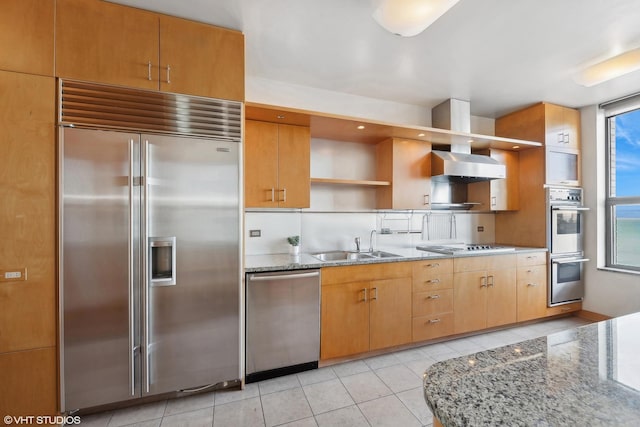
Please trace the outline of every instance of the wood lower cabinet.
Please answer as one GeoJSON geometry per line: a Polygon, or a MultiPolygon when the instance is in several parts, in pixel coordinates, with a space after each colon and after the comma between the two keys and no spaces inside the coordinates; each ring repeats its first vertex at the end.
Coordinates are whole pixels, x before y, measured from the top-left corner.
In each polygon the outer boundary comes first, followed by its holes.
{"type": "Polygon", "coordinates": [[[547,308],[547,267],[546,252],[535,252],[537,253],[518,254],[517,259],[517,322],[532,320],[545,317],[547,308]]]}
{"type": "Polygon", "coordinates": [[[377,191],[377,209],[428,209],[430,204],[431,144],[427,142],[394,138],[390,138],[376,145],[377,180],[391,182],[390,186],[380,187],[377,191]]]}
{"type": "Polygon", "coordinates": [[[3,0],[2,5],[2,11],[0,15],[0,69],[4,70],[49,76],[53,76],[54,68],[54,16],[55,0],[3,0]]]}
{"type": "Polygon", "coordinates": [[[368,291],[369,282],[354,282],[350,283],[322,286],[321,319],[321,360],[369,351],[370,346],[369,327],[369,305],[365,295],[368,291]]]}
{"type": "Polygon", "coordinates": [[[464,333],[504,325],[516,322],[516,255],[498,255],[494,256],[483,256],[454,259],[454,333],[464,333]]]}
{"type": "Polygon", "coordinates": [[[245,207],[290,208],[305,208],[310,206],[310,131],[307,127],[248,120],[245,123],[245,152],[244,161],[245,183],[245,207]]]}
{"type": "Polygon", "coordinates": [[[216,98],[244,101],[244,36],[239,32],[98,0],[57,0],[55,30],[56,63],[55,75],[59,77],[155,90],[160,90],[216,98]]]}
{"type": "Polygon", "coordinates": [[[436,338],[453,334],[454,317],[453,282],[453,259],[434,259],[412,263],[412,341],[417,342],[436,338]]]}
{"type": "Polygon", "coordinates": [[[381,264],[323,268],[322,274],[321,311],[321,360],[347,356],[374,350],[405,344],[411,342],[411,269],[408,263],[381,264]]]}

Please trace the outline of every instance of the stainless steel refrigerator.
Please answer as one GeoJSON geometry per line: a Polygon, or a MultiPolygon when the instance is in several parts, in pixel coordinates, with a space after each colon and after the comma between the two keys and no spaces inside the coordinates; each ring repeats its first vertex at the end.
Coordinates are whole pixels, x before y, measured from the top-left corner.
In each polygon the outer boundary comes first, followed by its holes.
{"type": "MultiPolygon", "coordinates": [[[[83,116],[73,111],[69,99],[74,97],[72,88],[68,88],[63,94],[60,140],[59,198],[60,212],[60,347],[61,411],[68,411],[240,379],[240,202],[239,171],[241,146],[238,138],[198,137],[92,128],[90,123],[77,123],[83,116]]],[[[240,114],[223,120],[240,134],[240,114]]],[[[105,117],[104,111],[91,112],[97,117],[105,117]]],[[[135,93],[144,99],[146,93],[135,93]]]]}

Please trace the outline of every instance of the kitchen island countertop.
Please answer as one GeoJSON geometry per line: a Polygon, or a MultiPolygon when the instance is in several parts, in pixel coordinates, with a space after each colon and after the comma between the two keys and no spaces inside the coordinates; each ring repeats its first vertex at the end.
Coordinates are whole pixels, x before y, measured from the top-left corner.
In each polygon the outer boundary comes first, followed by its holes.
{"type": "Polygon", "coordinates": [[[378,248],[381,250],[392,253],[397,254],[399,257],[351,260],[331,261],[322,261],[315,257],[309,253],[302,253],[296,256],[285,254],[277,254],[249,255],[245,256],[245,273],[251,273],[277,271],[298,270],[337,266],[379,263],[384,263],[408,261],[418,261],[428,259],[436,259],[475,256],[486,256],[516,254],[520,253],[546,251],[547,248],[516,247],[514,252],[492,253],[466,253],[453,255],[449,255],[419,250],[414,247],[408,248],[402,248],[395,247],[391,248],[378,248]]]}
{"type": "Polygon", "coordinates": [[[444,361],[432,365],[424,374],[425,399],[435,417],[445,426],[511,425],[536,426],[605,426],[637,426],[640,422],[640,336],[640,312],[523,342],[444,361]]]}

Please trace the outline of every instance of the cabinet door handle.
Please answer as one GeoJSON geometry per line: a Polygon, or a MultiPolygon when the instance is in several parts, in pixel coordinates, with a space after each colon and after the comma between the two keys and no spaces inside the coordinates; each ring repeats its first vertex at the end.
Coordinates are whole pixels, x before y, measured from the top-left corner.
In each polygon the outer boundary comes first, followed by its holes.
{"type": "Polygon", "coordinates": [[[431,295],[427,296],[427,299],[439,299],[440,297],[440,295],[436,294],[435,295],[431,295]]]}
{"type": "Polygon", "coordinates": [[[275,200],[275,189],[273,188],[270,189],[271,196],[269,201],[272,202],[276,201],[275,200]]]}
{"type": "Polygon", "coordinates": [[[480,287],[487,287],[487,280],[486,276],[482,276],[481,279],[480,283],[481,283],[480,287]]]}
{"type": "Polygon", "coordinates": [[[363,294],[363,299],[360,301],[364,302],[367,302],[367,288],[363,288],[362,290],[363,294]]]}
{"type": "Polygon", "coordinates": [[[424,203],[422,204],[426,205],[429,205],[430,201],[430,196],[427,194],[425,194],[424,197],[424,203]]]}
{"type": "Polygon", "coordinates": [[[527,286],[532,287],[536,287],[539,285],[536,283],[528,283],[527,286]]]}
{"type": "Polygon", "coordinates": [[[493,287],[494,285],[494,276],[488,276],[488,287],[493,287]]]}
{"type": "Polygon", "coordinates": [[[170,76],[171,68],[168,64],[167,66],[167,79],[166,83],[169,84],[171,83],[170,76]]]}
{"type": "Polygon", "coordinates": [[[497,200],[496,196],[492,196],[491,199],[491,206],[496,206],[497,202],[497,200]]]}
{"type": "Polygon", "coordinates": [[[559,143],[563,143],[564,139],[564,134],[561,132],[557,134],[557,142],[559,143]]]}
{"type": "Polygon", "coordinates": [[[435,319],[430,319],[427,323],[429,324],[433,324],[441,322],[441,319],[437,318],[435,319]]]}
{"type": "Polygon", "coordinates": [[[569,133],[565,133],[563,137],[563,142],[567,144],[570,142],[569,136],[570,137],[569,133]]]}
{"type": "Polygon", "coordinates": [[[151,76],[152,69],[152,65],[151,61],[148,61],[148,80],[151,81],[152,79],[152,74],[151,76]]]}
{"type": "Polygon", "coordinates": [[[440,283],[440,279],[429,279],[431,280],[426,280],[425,283],[432,284],[436,284],[440,283]]]}
{"type": "Polygon", "coordinates": [[[286,188],[282,188],[284,189],[278,190],[278,191],[283,193],[283,198],[278,200],[280,202],[286,202],[286,188]]]}
{"type": "Polygon", "coordinates": [[[372,293],[371,300],[377,300],[378,294],[378,292],[377,287],[373,287],[375,288],[372,288],[372,293]]]}
{"type": "Polygon", "coordinates": [[[439,267],[440,264],[438,263],[432,263],[424,265],[425,268],[434,268],[439,267]]]}

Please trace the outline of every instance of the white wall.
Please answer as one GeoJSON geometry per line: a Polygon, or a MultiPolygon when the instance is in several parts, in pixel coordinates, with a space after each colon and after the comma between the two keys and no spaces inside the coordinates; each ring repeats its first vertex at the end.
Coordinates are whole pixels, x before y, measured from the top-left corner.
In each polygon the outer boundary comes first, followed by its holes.
{"type": "Polygon", "coordinates": [[[586,216],[585,233],[585,255],[593,261],[587,263],[585,275],[586,291],[583,309],[611,316],[618,316],[640,311],[640,275],[603,270],[597,268],[604,266],[605,260],[604,234],[605,228],[605,164],[606,160],[604,118],[595,105],[581,109],[582,137],[582,177],[585,205],[591,209],[586,216]]]}

